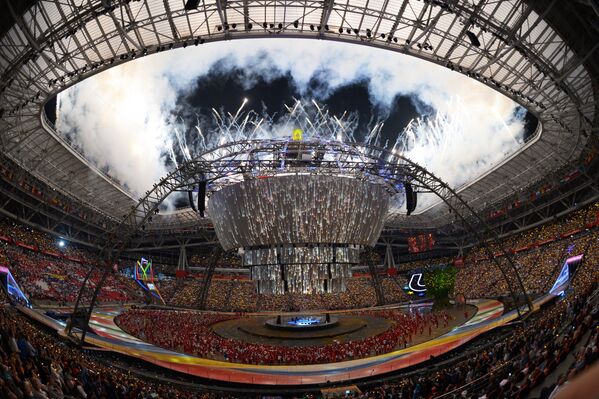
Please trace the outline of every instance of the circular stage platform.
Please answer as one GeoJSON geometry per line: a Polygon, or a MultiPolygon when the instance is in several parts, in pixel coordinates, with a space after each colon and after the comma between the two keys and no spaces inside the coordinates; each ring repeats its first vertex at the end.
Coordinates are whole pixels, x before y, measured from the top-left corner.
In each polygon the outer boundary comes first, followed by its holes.
{"type": "Polygon", "coordinates": [[[293,316],[282,317],[281,324],[277,326],[276,319],[271,316],[258,316],[229,320],[214,324],[212,328],[214,332],[224,338],[241,340],[245,342],[285,346],[300,346],[323,345],[335,342],[344,342],[361,339],[380,334],[390,328],[392,324],[389,320],[378,317],[355,315],[338,315],[331,318],[327,325],[324,315],[322,316],[324,323],[314,323],[311,327],[290,325],[285,328],[283,324],[285,320],[291,320],[293,316]]]}
{"type": "Polygon", "coordinates": [[[291,316],[283,317],[279,315],[275,318],[266,320],[265,325],[269,328],[278,330],[297,331],[310,331],[330,328],[337,325],[339,323],[337,317],[323,316],[291,316]]]}

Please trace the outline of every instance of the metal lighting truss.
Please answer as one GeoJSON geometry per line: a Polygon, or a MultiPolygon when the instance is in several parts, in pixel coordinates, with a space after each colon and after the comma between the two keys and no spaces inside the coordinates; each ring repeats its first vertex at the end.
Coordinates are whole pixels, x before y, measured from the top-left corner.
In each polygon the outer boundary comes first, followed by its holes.
{"type": "MultiPolygon", "coordinates": [[[[161,203],[173,192],[193,190],[201,180],[214,186],[223,180],[251,178],[253,172],[257,171],[259,176],[270,170],[279,173],[305,173],[306,168],[312,168],[313,173],[337,173],[341,170],[347,173],[367,175],[379,180],[392,189],[408,184],[412,185],[416,191],[434,193],[471,232],[475,234],[489,257],[499,269],[505,279],[519,313],[532,310],[532,305],[511,256],[503,248],[498,236],[466,201],[448,185],[424,168],[404,157],[379,148],[362,145],[351,146],[332,143],[327,144],[341,152],[335,161],[294,160],[283,166],[280,159],[262,156],[267,150],[280,155],[287,144],[282,141],[261,140],[239,142],[225,145],[195,159],[184,163],[153,186],[121,222],[108,235],[108,241],[104,243],[100,256],[105,262],[104,271],[99,283],[93,286],[84,281],[76,303],[74,314],[79,315],[84,314],[88,321],[94,307],[96,297],[107,275],[113,272],[112,262],[126,249],[137,234],[151,226],[161,203]],[[505,263],[494,255],[491,244],[504,254],[505,263]],[[353,160],[354,154],[362,154],[362,160],[353,160]],[[82,303],[81,298],[91,298],[91,303],[82,303]],[[482,238],[489,238],[488,242],[482,238]]],[[[79,338],[83,341],[85,337],[85,329],[79,338]]]]}
{"type": "MultiPolygon", "coordinates": [[[[109,177],[66,143],[45,120],[43,106],[47,100],[66,88],[99,72],[134,59],[171,49],[200,45],[206,42],[244,38],[304,38],[332,40],[377,47],[417,57],[453,69],[501,92],[527,108],[538,117],[541,125],[533,139],[493,170],[457,190],[474,209],[483,209],[579,157],[596,120],[596,99],[591,76],[585,66],[593,52],[578,55],[544,18],[560,6],[557,0],[550,1],[538,12],[527,2],[520,0],[484,0],[478,1],[444,0],[360,0],[200,1],[196,9],[186,10],[183,0],[107,1],[37,1],[27,10],[16,9],[13,2],[5,0],[5,12],[15,22],[3,31],[0,38],[0,150],[39,180],[115,221],[127,214],[136,201],[126,188],[109,177]]],[[[453,218],[447,205],[440,203],[407,219],[402,217],[388,219],[389,227],[437,228],[447,225],[453,218]]],[[[156,227],[191,226],[198,221],[191,212],[155,215],[156,227]]]]}

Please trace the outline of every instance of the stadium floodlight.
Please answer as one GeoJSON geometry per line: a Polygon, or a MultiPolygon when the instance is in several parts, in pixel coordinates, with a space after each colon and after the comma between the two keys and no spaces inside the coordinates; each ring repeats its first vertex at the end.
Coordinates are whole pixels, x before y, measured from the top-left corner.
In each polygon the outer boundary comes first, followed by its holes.
{"type": "Polygon", "coordinates": [[[188,0],[185,4],[185,10],[189,11],[197,8],[199,4],[199,0],[188,0]]]}
{"type": "Polygon", "coordinates": [[[480,47],[481,44],[478,38],[474,32],[470,31],[466,31],[466,35],[468,38],[471,44],[476,47],[480,47]]]}

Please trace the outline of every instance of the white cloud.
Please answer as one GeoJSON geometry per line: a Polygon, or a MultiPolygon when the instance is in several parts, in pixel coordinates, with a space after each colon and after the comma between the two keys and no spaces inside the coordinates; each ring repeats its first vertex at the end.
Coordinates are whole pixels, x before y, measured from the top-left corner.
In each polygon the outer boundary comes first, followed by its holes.
{"type": "Polygon", "coordinates": [[[109,174],[126,183],[135,194],[145,191],[166,172],[164,157],[173,140],[176,123],[169,114],[174,108],[178,92],[191,89],[195,79],[204,74],[220,59],[219,68],[243,67],[248,77],[247,85],[251,86],[253,79],[259,76],[272,79],[288,72],[301,93],[307,93],[308,83],[315,73],[325,74],[328,84],[317,96],[324,97],[336,88],[358,80],[368,80],[371,101],[381,108],[389,107],[397,94],[410,95],[438,112],[437,119],[424,121],[411,127],[415,139],[406,155],[427,167],[454,186],[460,185],[480,174],[515,150],[522,139],[523,121],[513,117],[517,105],[508,98],[477,82],[442,67],[411,57],[379,49],[333,42],[296,39],[262,40],[258,39],[216,43],[166,52],[142,58],[99,74],[66,91],[61,97],[61,114],[59,128],[63,133],[77,128],[75,140],[89,159],[108,169],[109,174]]]}

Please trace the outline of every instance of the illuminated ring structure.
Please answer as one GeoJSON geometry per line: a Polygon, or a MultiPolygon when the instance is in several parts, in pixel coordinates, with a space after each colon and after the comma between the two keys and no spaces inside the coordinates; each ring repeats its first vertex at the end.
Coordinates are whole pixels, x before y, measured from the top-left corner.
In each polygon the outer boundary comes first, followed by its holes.
{"type": "MultiPolygon", "coordinates": [[[[248,154],[253,154],[257,148],[280,149],[288,141],[258,140],[250,140],[225,145],[182,164],[174,171],[159,181],[140,201],[109,235],[109,240],[102,250],[101,257],[106,260],[106,267],[100,283],[96,284],[90,305],[83,305],[79,299],[85,297],[84,292],[93,288],[84,282],[80,290],[75,309],[75,314],[84,307],[88,322],[95,304],[95,299],[106,278],[112,271],[110,266],[113,259],[118,259],[119,254],[146,225],[150,224],[161,204],[172,192],[193,190],[202,180],[209,184],[224,179],[240,178],[255,171],[276,170],[281,167],[281,162],[273,158],[247,158],[248,154]]],[[[531,311],[533,307],[510,254],[505,250],[497,234],[478,213],[447,184],[421,166],[402,156],[380,148],[358,144],[346,145],[338,142],[338,149],[369,155],[362,161],[354,161],[349,158],[341,162],[342,169],[359,171],[384,180],[392,187],[400,185],[411,184],[416,191],[424,191],[433,193],[447,205],[455,215],[478,239],[489,257],[500,270],[510,290],[511,296],[516,304],[524,302],[523,307],[517,306],[518,313],[531,311]],[[490,245],[494,245],[503,255],[507,265],[497,259],[490,245]],[[484,241],[483,237],[491,237],[491,242],[484,241]]],[[[299,162],[285,166],[291,171],[306,166],[299,162]]],[[[323,159],[322,170],[332,163],[323,159]]],[[[335,169],[339,168],[339,163],[335,162],[335,169]]],[[[85,339],[85,331],[80,338],[85,339]]]]}
{"type": "MultiPolygon", "coordinates": [[[[186,1],[174,0],[64,2],[57,0],[41,0],[28,2],[6,2],[6,15],[13,17],[14,25],[7,28],[0,38],[0,147],[3,154],[50,187],[78,201],[89,213],[89,217],[81,222],[104,226],[107,218],[116,223],[138,200],[64,142],[45,119],[44,104],[57,93],[97,73],[138,58],[173,49],[198,46],[215,41],[249,38],[304,38],[340,41],[376,47],[417,57],[466,75],[504,94],[525,107],[539,118],[540,127],[532,140],[520,151],[494,170],[460,190],[462,197],[476,209],[481,209],[580,158],[590,132],[597,127],[595,78],[586,66],[591,54],[578,54],[544,18],[563,5],[554,1],[537,13],[532,2],[520,0],[504,1],[428,1],[392,0],[381,2],[322,0],[293,0],[278,2],[205,0],[197,3],[197,7],[185,10],[186,1]],[[32,6],[25,10],[24,3],[32,6]]],[[[452,220],[445,206],[423,215],[416,215],[406,222],[412,227],[439,227],[452,220]]],[[[174,215],[156,215],[156,225],[164,229],[197,223],[191,211],[174,215]]]]}

